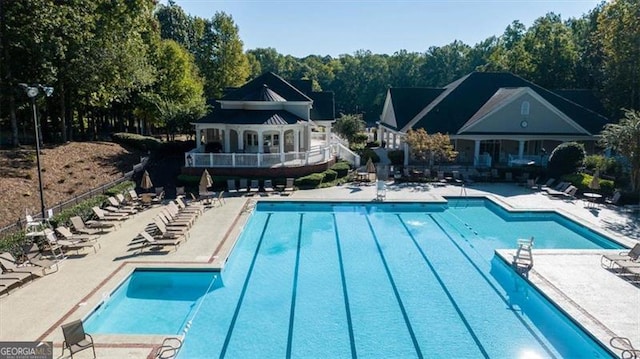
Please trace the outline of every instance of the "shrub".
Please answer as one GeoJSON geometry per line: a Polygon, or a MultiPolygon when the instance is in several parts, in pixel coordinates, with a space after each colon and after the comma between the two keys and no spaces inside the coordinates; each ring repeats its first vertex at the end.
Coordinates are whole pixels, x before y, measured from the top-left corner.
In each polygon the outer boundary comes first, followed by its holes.
{"type": "Polygon", "coordinates": [[[366,143],[366,147],[369,148],[373,148],[380,147],[380,142],[378,141],[370,141],[366,143]]]}
{"type": "Polygon", "coordinates": [[[324,173],[314,173],[303,177],[297,178],[294,183],[296,187],[303,188],[315,188],[319,186],[322,182],[324,178],[324,173]]]}
{"type": "MultiPolygon", "coordinates": [[[[576,173],[574,174],[566,175],[562,177],[562,179],[569,182],[573,185],[577,187],[580,192],[593,192],[594,190],[590,189],[589,186],[594,176],[588,174],[582,173],[576,173]]],[[[615,189],[613,181],[604,179],[600,179],[600,189],[596,191],[605,195],[612,195],[615,189]]]]}
{"type": "Polygon", "coordinates": [[[554,149],[549,159],[548,165],[549,173],[552,176],[558,178],[568,174],[572,174],[576,172],[583,166],[586,155],[583,145],[575,142],[568,142],[560,145],[554,149]]]}
{"type": "Polygon", "coordinates": [[[121,145],[131,147],[138,150],[145,151],[155,151],[160,148],[162,142],[154,137],[144,136],[136,134],[128,133],[112,133],[111,136],[112,141],[121,145]]]}
{"type": "Polygon", "coordinates": [[[359,132],[354,135],[351,141],[351,142],[358,143],[365,143],[368,139],[368,134],[364,132],[359,132]]]}
{"type": "Polygon", "coordinates": [[[131,181],[125,181],[121,183],[110,188],[105,191],[106,196],[115,196],[113,195],[124,193],[130,190],[130,189],[134,189],[136,185],[135,182],[131,181]]]}
{"type": "Polygon", "coordinates": [[[341,161],[336,163],[330,168],[330,169],[336,172],[337,174],[337,178],[341,178],[346,176],[350,170],[350,166],[348,162],[341,161]]]}
{"type": "Polygon", "coordinates": [[[337,172],[331,169],[329,169],[323,172],[324,177],[322,181],[325,182],[331,182],[336,180],[337,178],[337,172]]]}
{"type": "Polygon", "coordinates": [[[404,162],[404,151],[400,150],[392,150],[394,151],[389,151],[387,155],[392,165],[402,165],[404,162]]]}
{"type": "Polygon", "coordinates": [[[361,158],[361,164],[363,164],[367,162],[370,157],[375,164],[376,163],[380,162],[380,158],[379,157],[375,151],[371,149],[366,148],[359,151],[358,151],[361,158]]]}

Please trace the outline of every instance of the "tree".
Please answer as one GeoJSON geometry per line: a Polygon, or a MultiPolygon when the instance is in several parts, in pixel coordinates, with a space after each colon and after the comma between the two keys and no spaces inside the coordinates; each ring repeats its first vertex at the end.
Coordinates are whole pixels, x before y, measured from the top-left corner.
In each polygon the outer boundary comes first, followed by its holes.
{"type": "Polygon", "coordinates": [[[334,123],[333,129],[335,132],[351,142],[353,142],[354,138],[365,129],[365,123],[363,119],[361,114],[342,114],[340,118],[334,123]]]}
{"type": "Polygon", "coordinates": [[[633,192],[640,189],[640,112],[632,110],[624,110],[624,117],[616,124],[607,124],[601,133],[600,145],[611,148],[621,155],[626,156],[629,161],[631,169],[630,174],[630,181],[633,192]]]}
{"type": "Polygon", "coordinates": [[[410,153],[412,158],[418,161],[428,161],[430,165],[437,163],[453,161],[457,156],[459,154],[455,151],[448,135],[437,133],[429,135],[423,127],[417,130],[410,129],[405,136],[405,140],[410,147],[410,153]]]}
{"type": "Polygon", "coordinates": [[[583,167],[586,156],[584,145],[576,142],[566,142],[556,147],[550,155],[548,163],[548,169],[551,177],[560,177],[564,175],[575,173],[579,169],[583,167]]]}
{"type": "Polygon", "coordinates": [[[636,0],[613,0],[604,6],[598,17],[598,38],[602,43],[604,75],[603,89],[608,95],[608,106],[610,110],[615,111],[624,108],[640,110],[640,3],[636,0]]]}

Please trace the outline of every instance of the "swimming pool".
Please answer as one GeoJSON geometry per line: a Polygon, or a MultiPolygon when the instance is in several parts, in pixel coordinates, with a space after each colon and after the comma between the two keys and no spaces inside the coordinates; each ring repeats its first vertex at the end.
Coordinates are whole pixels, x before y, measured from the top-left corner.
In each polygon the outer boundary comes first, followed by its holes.
{"type": "Polygon", "coordinates": [[[451,199],[448,204],[258,202],[213,290],[208,291],[198,302],[201,307],[194,319],[179,358],[278,358],[282,357],[323,358],[364,357],[549,358],[574,357],[607,358],[611,356],[493,254],[496,248],[515,248],[516,238],[535,237],[535,248],[621,248],[617,244],[553,212],[508,212],[489,201],[451,199]]]}

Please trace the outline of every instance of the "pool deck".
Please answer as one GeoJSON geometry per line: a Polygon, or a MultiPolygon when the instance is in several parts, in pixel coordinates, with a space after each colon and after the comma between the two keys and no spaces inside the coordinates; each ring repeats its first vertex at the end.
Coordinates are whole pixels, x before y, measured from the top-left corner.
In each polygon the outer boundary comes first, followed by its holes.
{"type": "MultiPolygon", "coordinates": [[[[226,197],[226,204],[205,211],[190,230],[189,239],[176,250],[146,250],[142,252],[133,239],[160,211],[159,207],[149,209],[124,222],[116,231],[100,236],[101,249],[95,254],[89,250],[76,257],[73,252],[60,263],[58,272],[43,277],[0,297],[0,341],[22,341],[41,340],[54,342],[54,358],[60,358],[62,339],[61,324],[84,317],[136,267],[150,267],[221,268],[241,231],[255,202],[263,197],[226,197]]],[[[613,336],[627,337],[640,348],[640,289],[600,266],[600,255],[618,250],[533,250],[534,266],[528,279],[596,338],[606,345],[613,336]]],[[[586,203],[580,200],[569,201],[554,199],[535,191],[512,184],[490,183],[463,188],[456,186],[435,187],[424,185],[389,185],[385,201],[427,201],[442,200],[442,196],[486,196],[512,210],[555,210],[630,247],[640,240],[640,221],[638,215],[611,207],[587,208],[586,203]]],[[[118,336],[94,335],[98,358],[147,358],[162,340],[161,336],[118,336]]],[[[350,184],[332,188],[295,192],[289,197],[270,196],[268,200],[326,200],[371,201],[376,197],[376,186],[360,186],[350,184]]],[[[499,250],[497,254],[509,259],[513,255],[513,250],[499,250]]],[[[91,350],[77,353],[78,358],[91,357],[91,350]]]]}

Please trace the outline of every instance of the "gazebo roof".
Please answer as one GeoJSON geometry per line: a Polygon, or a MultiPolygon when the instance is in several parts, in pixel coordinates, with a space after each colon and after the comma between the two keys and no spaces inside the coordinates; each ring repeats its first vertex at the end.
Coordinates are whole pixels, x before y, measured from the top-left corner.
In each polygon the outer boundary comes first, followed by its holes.
{"type": "Polygon", "coordinates": [[[208,115],[196,122],[197,124],[212,123],[236,124],[245,125],[289,125],[298,123],[300,121],[304,121],[300,117],[284,110],[253,110],[249,111],[240,109],[223,109],[217,108],[208,115]]]}

